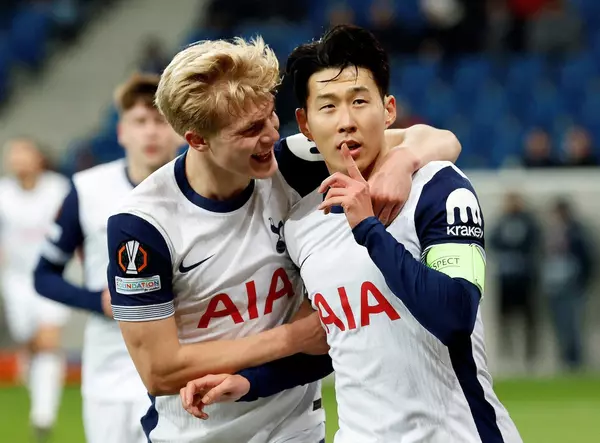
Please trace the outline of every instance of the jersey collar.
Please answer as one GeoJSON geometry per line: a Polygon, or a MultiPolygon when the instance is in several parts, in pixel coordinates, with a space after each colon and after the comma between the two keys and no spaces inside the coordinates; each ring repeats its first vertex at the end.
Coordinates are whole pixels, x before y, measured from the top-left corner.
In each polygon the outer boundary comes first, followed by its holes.
{"type": "Polygon", "coordinates": [[[175,178],[179,188],[186,198],[195,205],[211,212],[222,213],[232,212],[240,208],[249,200],[253,193],[255,184],[253,179],[250,183],[241,193],[232,199],[224,200],[216,200],[205,197],[195,192],[191,186],[185,174],[185,164],[187,153],[184,153],[176,159],[174,169],[175,178]]]}

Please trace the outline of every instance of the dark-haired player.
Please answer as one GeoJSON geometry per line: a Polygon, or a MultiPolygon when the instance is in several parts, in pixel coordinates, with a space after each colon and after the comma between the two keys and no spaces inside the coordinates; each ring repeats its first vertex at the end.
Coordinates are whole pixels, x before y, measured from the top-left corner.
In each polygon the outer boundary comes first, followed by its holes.
{"type": "MultiPolygon", "coordinates": [[[[389,94],[389,68],[387,55],[370,32],[354,26],[339,26],[326,33],[319,41],[299,46],[288,58],[287,73],[293,80],[300,107],[296,115],[302,133],[316,144],[332,175],[293,208],[284,226],[288,252],[301,273],[308,295],[326,330],[335,376],[339,423],[335,443],[479,443],[522,442],[517,429],[494,392],[486,364],[482,321],[479,307],[484,288],[485,262],[482,213],[474,189],[465,175],[450,162],[431,162],[415,174],[409,199],[395,221],[387,228],[374,217],[367,178],[389,150],[384,143],[384,131],[396,118],[395,98],[389,94]]],[[[282,368],[278,361],[221,379],[223,386],[207,393],[206,403],[245,396],[244,400],[274,394],[278,388],[306,382],[307,368],[301,366],[282,368]]],[[[190,384],[191,393],[206,391],[202,379],[190,384]]]]}

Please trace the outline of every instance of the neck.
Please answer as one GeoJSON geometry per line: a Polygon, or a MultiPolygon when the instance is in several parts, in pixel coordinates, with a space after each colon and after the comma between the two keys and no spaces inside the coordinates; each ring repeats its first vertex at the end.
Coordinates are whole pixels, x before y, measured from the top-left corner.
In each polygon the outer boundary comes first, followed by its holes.
{"type": "Polygon", "coordinates": [[[144,180],[155,171],[155,169],[132,162],[128,162],[127,169],[128,174],[129,178],[133,184],[137,185],[144,180]]]}
{"type": "Polygon", "coordinates": [[[251,182],[251,178],[232,173],[221,168],[210,161],[205,154],[196,151],[190,148],[187,153],[185,168],[186,170],[186,176],[190,185],[195,192],[203,197],[215,200],[227,200],[235,197],[245,190],[251,182]]]}
{"type": "Polygon", "coordinates": [[[20,177],[18,177],[19,185],[20,183],[21,188],[28,191],[34,189],[37,183],[39,176],[40,175],[34,174],[30,174],[32,175],[27,175],[20,177]]]}
{"type": "Polygon", "coordinates": [[[372,163],[366,170],[363,174],[363,176],[367,181],[373,172],[378,170],[385,161],[387,156],[391,150],[385,143],[384,146],[380,149],[379,153],[375,159],[372,163]]]}

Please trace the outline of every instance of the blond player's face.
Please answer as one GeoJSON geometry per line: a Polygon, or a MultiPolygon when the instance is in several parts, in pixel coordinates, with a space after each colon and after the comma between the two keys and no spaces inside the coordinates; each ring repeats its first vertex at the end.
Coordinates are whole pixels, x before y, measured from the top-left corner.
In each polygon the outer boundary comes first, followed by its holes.
{"type": "Polygon", "coordinates": [[[274,153],[274,146],[279,138],[279,120],[274,108],[274,98],[258,103],[251,103],[247,108],[245,113],[231,124],[222,129],[215,135],[207,139],[213,162],[222,169],[240,176],[260,179],[272,176],[277,170],[277,164],[274,153]]]}
{"type": "Polygon", "coordinates": [[[129,160],[146,168],[157,169],[174,158],[183,141],[175,132],[160,113],[155,108],[149,107],[141,102],[122,114],[118,128],[118,136],[119,142],[127,151],[129,160]]]}

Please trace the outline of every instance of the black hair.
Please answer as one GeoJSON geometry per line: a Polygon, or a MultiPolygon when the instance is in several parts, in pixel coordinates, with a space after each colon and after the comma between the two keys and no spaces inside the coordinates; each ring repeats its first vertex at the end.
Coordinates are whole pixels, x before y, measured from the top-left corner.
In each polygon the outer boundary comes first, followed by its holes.
{"type": "MultiPolygon", "coordinates": [[[[306,108],[308,93],[308,83],[311,76],[320,71],[330,68],[339,68],[340,73],[347,67],[365,68],[371,72],[382,98],[388,95],[390,74],[388,55],[381,45],[372,33],[365,29],[354,25],[339,25],[332,28],[324,34],[320,40],[300,45],[292,51],[287,61],[285,74],[292,82],[295,95],[301,107],[306,108]]],[[[330,79],[335,80],[337,76],[330,79]]]]}

